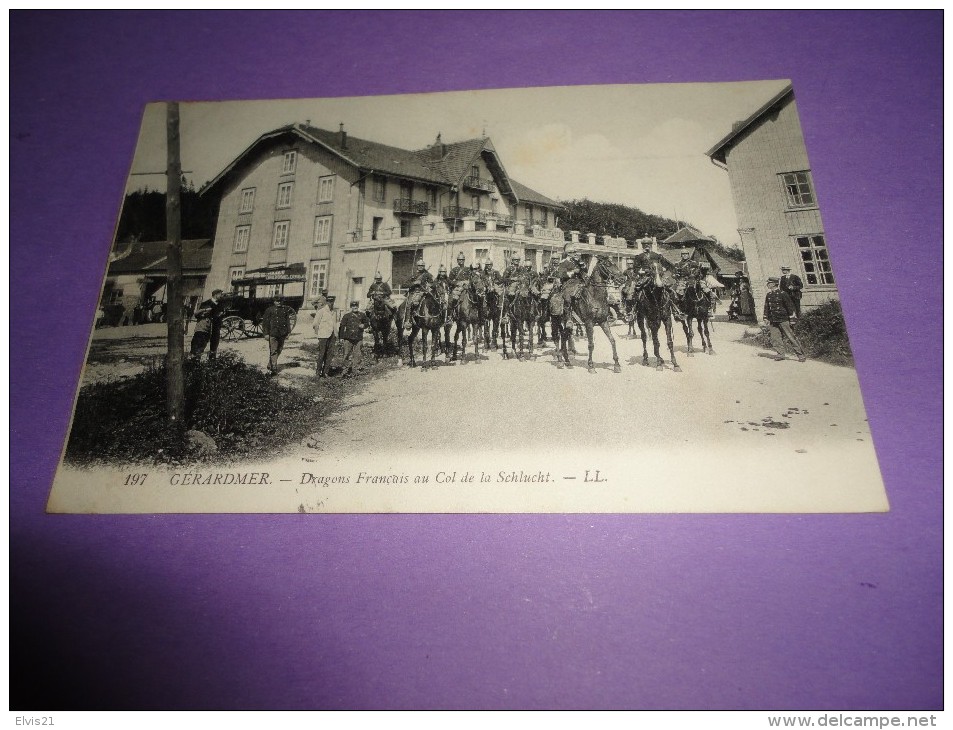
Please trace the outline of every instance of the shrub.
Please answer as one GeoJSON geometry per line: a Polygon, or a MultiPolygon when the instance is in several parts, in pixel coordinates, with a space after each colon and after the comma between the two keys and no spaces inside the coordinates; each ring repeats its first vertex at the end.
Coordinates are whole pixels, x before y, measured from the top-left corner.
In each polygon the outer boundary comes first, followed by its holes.
{"type": "MultiPolygon", "coordinates": [[[[186,409],[184,430],[199,430],[211,436],[223,455],[233,452],[243,456],[272,445],[270,438],[294,415],[310,405],[308,398],[294,390],[281,386],[265,373],[246,364],[236,353],[220,352],[215,362],[186,363],[184,375],[186,409]]],[[[80,392],[66,453],[68,460],[80,463],[99,460],[168,462],[184,459],[183,444],[174,439],[166,422],[166,368],[162,365],[130,378],[83,387],[80,392]]]]}
{"type": "MultiPolygon", "coordinates": [[[[840,302],[832,300],[806,313],[799,319],[794,322],[792,329],[809,357],[838,365],[854,366],[854,364],[840,302]]],[[[771,348],[770,339],[765,331],[753,338],[754,343],[766,348],[771,348]]]]}

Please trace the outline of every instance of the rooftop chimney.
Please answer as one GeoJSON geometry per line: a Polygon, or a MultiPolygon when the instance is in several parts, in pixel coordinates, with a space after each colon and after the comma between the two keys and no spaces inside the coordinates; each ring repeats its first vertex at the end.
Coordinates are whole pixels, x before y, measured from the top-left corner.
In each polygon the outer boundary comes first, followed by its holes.
{"type": "Polygon", "coordinates": [[[434,145],[431,146],[431,150],[434,158],[437,159],[442,159],[445,153],[445,149],[441,139],[441,133],[438,133],[434,145]]]}
{"type": "Polygon", "coordinates": [[[339,129],[339,142],[341,149],[347,149],[347,134],[344,129],[344,124],[340,122],[339,129]]]}

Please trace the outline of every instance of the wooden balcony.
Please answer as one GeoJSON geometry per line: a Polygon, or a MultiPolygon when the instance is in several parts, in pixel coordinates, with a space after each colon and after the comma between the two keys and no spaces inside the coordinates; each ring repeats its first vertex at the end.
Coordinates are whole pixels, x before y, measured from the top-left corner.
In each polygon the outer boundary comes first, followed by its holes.
{"type": "Polygon", "coordinates": [[[495,183],[490,179],[472,175],[465,178],[463,182],[463,186],[472,189],[480,190],[488,192],[496,192],[497,189],[495,183]]]}
{"type": "Polygon", "coordinates": [[[459,206],[445,206],[443,209],[443,219],[449,219],[460,220],[467,217],[475,216],[476,212],[473,209],[459,206]]]}
{"type": "Polygon", "coordinates": [[[428,214],[429,210],[428,202],[422,201],[416,201],[405,198],[399,198],[394,200],[394,213],[424,216],[428,214]]]}

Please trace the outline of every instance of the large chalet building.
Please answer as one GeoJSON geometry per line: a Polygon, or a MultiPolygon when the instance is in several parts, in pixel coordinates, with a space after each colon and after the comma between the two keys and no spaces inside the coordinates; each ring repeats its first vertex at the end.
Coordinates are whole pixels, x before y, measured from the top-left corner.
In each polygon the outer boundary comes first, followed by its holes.
{"type": "Polygon", "coordinates": [[[325,289],[341,303],[357,299],[363,304],[366,291],[378,270],[398,293],[407,286],[419,258],[434,276],[442,263],[449,271],[461,251],[469,263],[490,260],[501,270],[515,251],[540,269],[565,246],[564,233],[557,226],[560,204],[510,178],[490,139],[482,138],[447,144],[439,137],[425,149],[407,150],[348,136],[343,127],[334,132],[303,124],[291,124],[263,134],[202,189],[202,195],[215,195],[219,204],[210,271],[205,285],[205,297],[215,288],[231,290],[231,282],[267,267],[303,266],[305,282],[285,286],[284,295],[303,295],[307,302],[325,289]]]}
{"type": "Polygon", "coordinates": [[[827,245],[792,88],[790,83],[748,118],[735,124],[731,131],[706,153],[713,162],[727,171],[752,289],[756,302],[763,302],[766,291],[766,277],[780,275],[780,266],[789,266],[804,282],[802,306],[808,310],[838,297],[827,245]]]}

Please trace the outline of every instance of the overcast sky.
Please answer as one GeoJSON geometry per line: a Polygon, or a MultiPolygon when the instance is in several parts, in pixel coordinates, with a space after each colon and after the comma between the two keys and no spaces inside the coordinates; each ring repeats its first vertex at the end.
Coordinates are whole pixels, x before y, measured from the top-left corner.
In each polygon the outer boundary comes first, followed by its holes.
{"type": "MultiPolygon", "coordinates": [[[[189,103],[180,104],[183,168],[198,188],[213,177],[263,133],[289,123],[310,121],[315,126],[336,131],[341,121],[349,135],[408,149],[420,149],[433,142],[439,131],[446,143],[480,136],[485,132],[495,146],[509,176],[550,197],[563,200],[577,198],[630,205],[651,213],[687,221],[730,245],[740,245],[727,175],[703,154],[729,132],[733,122],[746,118],[788,83],[784,80],[752,82],[560,87],[327,99],[189,103]]],[[[165,104],[147,106],[132,172],[153,172],[165,169],[165,104]]],[[[147,187],[164,191],[163,176],[133,176],[129,180],[127,191],[147,187]]]]}

